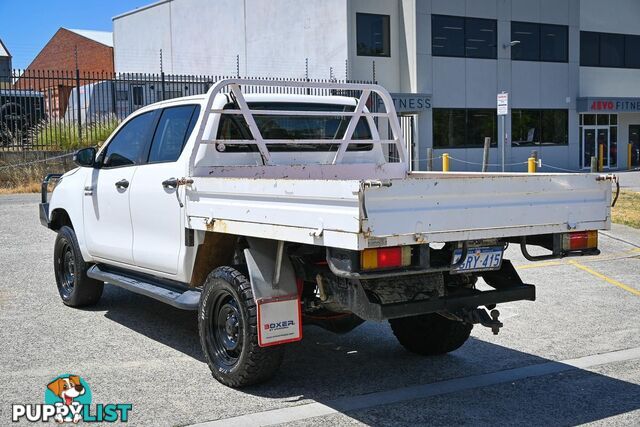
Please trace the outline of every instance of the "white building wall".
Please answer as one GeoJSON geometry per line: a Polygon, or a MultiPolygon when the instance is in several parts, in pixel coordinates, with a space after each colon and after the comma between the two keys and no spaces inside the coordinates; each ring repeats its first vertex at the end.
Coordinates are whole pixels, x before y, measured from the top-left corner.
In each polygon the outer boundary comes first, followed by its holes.
{"type": "Polygon", "coordinates": [[[240,75],[284,77],[305,77],[305,58],[308,58],[309,78],[329,78],[332,69],[335,78],[344,78],[345,62],[348,58],[347,0],[327,0],[310,2],[295,0],[169,0],[137,11],[114,18],[114,43],[115,67],[117,72],[160,72],[160,48],[163,53],[163,68],[166,73],[181,74],[236,75],[238,61],[240,75]]]}
{"type": "Polygon", "coordinates": [[[166,29],[171,28],[171,8],[169,2],[165,2],[118,19],[114,19],[113,23],[114,51],[114,65],[116,72],[137,72],[156,73],[160,72],[160,50],[162,50],[165,64],[169,67],[166,71],[171,71],[171,59],[172,47],[171,32],[166,29]]]}
{"type": "Polygon", "coordinates": [[[400,9],[398,0],[350,0],[349,5],[349,41],[350,74],[353,78],[370,80],[374,79],[374,61],[375,63],[375,80],[384,86],[391,92],[397,92],[401,90],[400,79],[400,64],[401,50],[406,49],[406,45],[400,46],[401,30],[404,34],[404,26],[402,22],[400,9]],[[369,13],[390,15],[390,43],[391,57],[358,56],[356,42],[356,13],[369,13]]]}

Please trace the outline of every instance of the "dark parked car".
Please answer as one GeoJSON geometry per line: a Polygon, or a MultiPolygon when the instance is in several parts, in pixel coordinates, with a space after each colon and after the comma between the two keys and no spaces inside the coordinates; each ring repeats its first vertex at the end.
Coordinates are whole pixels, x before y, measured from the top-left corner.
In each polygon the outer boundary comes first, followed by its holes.
{"type": "Polygon", "coordinates": [[[29,90],[0,89],[0,146],[4,146],[23,143],[27,137],[27,131],[37,123],[46,118],[43,93],[29,90]]]}

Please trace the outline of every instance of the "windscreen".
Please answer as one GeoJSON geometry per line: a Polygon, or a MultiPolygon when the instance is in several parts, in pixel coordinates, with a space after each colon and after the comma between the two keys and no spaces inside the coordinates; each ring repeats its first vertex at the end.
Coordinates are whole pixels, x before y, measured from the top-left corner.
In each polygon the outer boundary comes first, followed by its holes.
{"type": "MultiPolygon", "coordinates": [[[[355,106],[315,103],[267,102],[249,103],[249,108],[254,111],[253,116],[264,140],[338,140],[343,138],[351,117],[347,116],[322,116],[270,115],[260,114],[259,110],[313,111],[326,112],[354,111],[355,106]]],[[[243,116],[238,114],[222,114],[216,140],[242,140],[253,139],[251,133],[243,116]]],[[[317,152],[336,151],[340,144],[302,144],[289,143],[285,144],[268,144],[268,149],[273,152],[292,151],[308,151],[317,152]]],[[[359,121],[352,137],[353,140],[372,140],[372,135],[367,120],[363,117],[359,121]]],[[[253,144],[232,145],[228,144],[217,144],[217,150],[227,152],[258,152],[257,146],[253,144]]],[[[351,144],[346,151],[367,151],[372,149],[373,144],[351,144]]],[[[237,105],[230,103],[223,108],[228,109],[238,109],[237,105]]]]}

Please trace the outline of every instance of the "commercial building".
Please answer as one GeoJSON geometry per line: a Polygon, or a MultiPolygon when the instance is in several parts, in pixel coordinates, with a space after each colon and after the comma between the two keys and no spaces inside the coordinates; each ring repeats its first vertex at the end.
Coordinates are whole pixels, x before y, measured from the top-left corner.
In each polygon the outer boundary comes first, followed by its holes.
{"type": "Polygon", "coordinates": [[[498,142],[504,133],[506,170],[522,171],[533,149],[542,160],[544,171],[589,169],[592,156],[600,155],[604,169],[615,170],[640,165],[640,25],[640,2],[633,0],[339,0],[308,1],[288,0],[166,0],[114,17],[115,69],[119,72],[159,72],[161,54],[163,71],[176,74],[233,75],[375,79],[394,94],[397,108],[412,129],[414,168],[425,169],[427,148],[434,148],[434,155],[451,154],[453,170],[479,170],[485,137],[491,137],[490,164],[503,162],[498,142]],[[496,112],[496,95],[502,92],[508,93],[509,105],[503,133],[496,112]]]}

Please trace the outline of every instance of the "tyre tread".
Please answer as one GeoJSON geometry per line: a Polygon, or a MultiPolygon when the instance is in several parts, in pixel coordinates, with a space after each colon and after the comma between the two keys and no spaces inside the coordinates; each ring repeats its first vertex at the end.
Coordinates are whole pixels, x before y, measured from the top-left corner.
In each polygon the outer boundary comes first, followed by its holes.
{"type": "Polygon", "coordinates": [[[243,364],[231,375],[223,375],[218,371],[205,348],[206,344],[202,326],[200,329],[200,338],[207,361],[214,377],[222,383],[228,386],[237,388],[262,382],[272,377],[283,361],[284,350],[283,346],[265,347],[259,347],[258,342],[257,309],[249,281],[244,274],[231,267],[224,266],[217,268],[211,272],[205,281],[198,318],[199,322],[202,320],[203,304],[206,300],[210,288],[215,286],[215,280],[219,279],[223,280],[236,289],[243,302],[249,318],[247,323],[248,327],[249,339],[244,342],[246,353],[243,364]]]}

